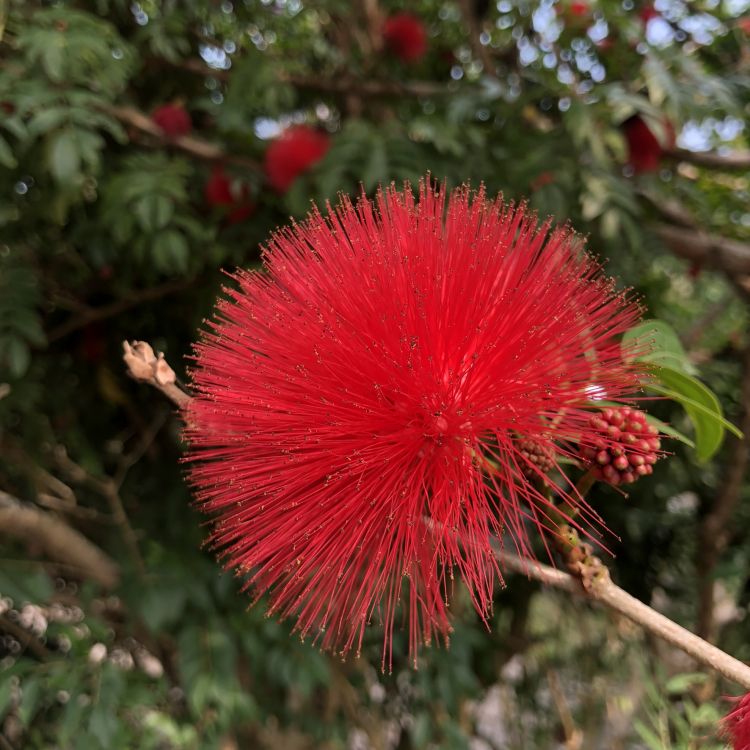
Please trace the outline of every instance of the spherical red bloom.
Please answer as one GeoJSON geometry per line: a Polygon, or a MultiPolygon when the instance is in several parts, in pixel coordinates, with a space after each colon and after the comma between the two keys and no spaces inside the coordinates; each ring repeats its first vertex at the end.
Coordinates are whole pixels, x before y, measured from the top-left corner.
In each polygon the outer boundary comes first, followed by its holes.
{"type": "Polygon", "coordinates": [[[734,709],[724,718],[722,725],[725,734],[731,741],[733,750],[750,750],[750,692],[737,699],[734,709]]]}
{"type": "Polygon", "coordinates": [[[168,104],[160,107],[153,111],[151,118],[162,130],[167,137],[174,138],[184,136],[190,133],[192,129],[192,122],[189,114],[182,106],[173,104],[168,104]]]}
{"type": "Polygon", "coordinates": [[[330,138],[326,133],[306,125],[291,126],[271,143],[266,151],[265,157],[264,168],[267,180],[273,188],[282,193],[287,191],[298,176],[309,169],[324,157],[330,146],[330,138]]]}
{"type": "Polygon", "coordinates": [[[591,10],[589,3],[585,2],[571,2],[568,7],[569,13],[575,16],[581,17],[586,16],[590,14],[591,10]]]}
{"type": "Polygon", "coordinates": [[[255,212],[255,206],[249,197],[249,188],[246,183],[240,186],[227,175],[222,166],[215,166],[212,170],[211,175],[204,187],[204,196],[207,204],[213,208],[221,208],[225,210],[227,222],[231,224],[238,223],[248,218],[255,212]]]}
{"type": "MultiPolygon", "coordinates": [[[[660,165],[664,150],[662,145],[643,119],[637,115],[627,120],[623,125],[623,130],[628,147],[628,161],[636,173],[642,173],[656,171],[660,165]]],[[[666,138],[667,142],[665,146],[670,148],[674,145],[675,135],[673,126],[669,122],[665,121],[666,138]]]]}
{"type": "MultiPolygon", "coordinates": [[[[425,181],[416,199],[410,188],[382,190],[373,202],[363,196],[355,206],[346,198],[325,218],[318,212],[272,236],[265,256],[266,274],[241,272],[195,350],[194,396],[186,414],[190,478],[201,506],[215,518],[211,542],[222,551],[226,566],[246,574],[256,596],[269,594],[269,612],[296,619],[297,631],[343,653],[360,646],[366,624],[375,619],[384,625],[384,660],[389,659],[395,615],[403,606],[412,654],[420,641],[450,632],[448,610],[453,569],[458,569],[482,617],[488,617],[500,570],[490,542],[505,533],[521,554],[532,555],[530,535],[559,532],[548,497],[526,474],[534,465],[522,441],[535,440],[552,457],[599,438],[590,421],[589,393],[593,382],[615,401],[637,390],[637,376],[621,355],[617,337],[639,320],[639,308],[616,290],[570,230],[539,227],[525,209],[461,188],[449,194],[425,181]]],[[[564,479],[552,489],[580,512],[575,527],[602,522],[564,479]]]]}
{"type": "Polygon", "coordinates": [[[640,477],[653,473],[653,466],[658,459],[661,446],[658,429],[647,422],[645,413],[625,406],[621,408],[605,408],[598,414],[591,417],[589,425],[596,434],[593,443],[581,446],[581,457],[590,464],[590,470],[596,478],[614,485],[631,483],[640,477]]]}
{"type": "Polygon", "coordinates": [[[400,60],[405,63],[415,62],[423,57],[427,50],[427,33],[423,22],[419,17],[407,12],[402,12],[389,17],[384,23],[382,32],[387,48],[400,60]]]}
{"type": "Polygon", "coordinates": [[[739,29],[746,35],[750,36],[750,17],[745,17],[737,20],[736,24],[739,29]]]}
{"type": "Polygon", "coordinates": [[[551,171],[543,171],[535,177],[535,178],[531,183],[530,187],[533,192],[540,190],[544,186],[555,183],[556,179],[555,173],[551,171]]]}
{"type": "Polygon", "coordinates": [[[653,5],[648,4],[641,8],[638,14],[642,22],[646,25],[651,20],[660,16],[660,13],[655,9],[653,5]]]}

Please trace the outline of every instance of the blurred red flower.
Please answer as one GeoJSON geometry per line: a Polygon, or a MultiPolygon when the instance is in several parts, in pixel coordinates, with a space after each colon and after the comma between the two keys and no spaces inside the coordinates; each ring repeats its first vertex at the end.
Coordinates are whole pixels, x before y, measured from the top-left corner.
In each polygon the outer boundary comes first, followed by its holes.
{"type": "Polygon", "coordinates": [[[723,723],[724,734],[731,740],[733,750],[750,750],[750,692],[736,700],[736,704],[732,711],[724,718],[723,723]]]}
{"type": "MultiPolygon", "coordinates": [[[[532,556],[531,535],[559,532],[549,499],[537,481],[561,453],[575,455],[574,442],[593,443],[599,432],[590,426],[592,382],[613,401],[636,391],[638,379],[622,358],[617,337],[639,320],[639,308],[616,290],[571,231],[541,226],[525,210],[462,187],[450,193],[425,181],[416,200],[409,186],[402,193],[393,187],[353,204],[346,198],[325,217],[318,212],[272,236],[265,256],[266,274],[241,272],[195,349],[194,393],[186,415],[190,478],[201,506],[214,517],[212,540],[228,567],[246,574],[256,597],[269,594],[269,613],[296,618],[296,631],[342,653],[360,649],[365,626],[375,618],[384,624],[384,663],[390,660],[394,620],[401,605],[407,612],[410,650],[450,631],[448,610],[453,569],[458,569],[483,619],[491,613],[494,585],[501,576],[490,541],[506,533],[521,554],[532,556]]],[[[579,513],[576,528],[602,522],[567,481],[546,479],[579,513]]]]}
{"type": "Polygon", "coordinates": [[[644,24],[648,24],[649,21],[655,18],[660,17],[660,13],[656,10],[652,4],[646,4],[640,9],[638,13],[639,17],[644,24]]]}
{"type": "Polygon", "coordinates": [[[659,169],[665,148],[672,148],[675,143],[675,133],[673,125],[665,119],[664,126],[666,133],[666,143],[662,145],[647,124],[641,117],[636,115],[628,119],[623,125],[623,131],[628,147],[628,161],[636,174],[655,171],[659,169]]]}
{"type": "Polygon", "coordinates": [[[249,196],[249,187],[245,184],[239,185],[229,177],[221,166],[214,166],[210,176],[204,187],[204,197],[208,206],[223,209],[226,214],[227,223],[234,224],[244,221],[254,213],[256,208],[249,196]]]}
{"type": "Polygon", "coordinates": [[[192,129],[192,122],[189,114],[182,106],[175,104],[165,104],[154,110],[151,116],[152,120],[157,124],[168,137],[173,138],[184,136],[190,133],[192,129]]]}
{"type": "Polygon", "coordinates": [[[423,57],[427,50],[427,33],[423,22],[419,17],[407,12],[402,12],[387,18],[383,26],[383,35],[387,48],[401,61],[407,63],[415,62],[423,57]]]}
{"type": "Polygon", "coordinates": [[[309,169],[324,157],[330,146],[330,138],[326,133],[306,125],[291,126],[270,144],[266,151],[264,165],[265,174],[270,185],[280,193],[286,192],[298,176],[309,169]]]}

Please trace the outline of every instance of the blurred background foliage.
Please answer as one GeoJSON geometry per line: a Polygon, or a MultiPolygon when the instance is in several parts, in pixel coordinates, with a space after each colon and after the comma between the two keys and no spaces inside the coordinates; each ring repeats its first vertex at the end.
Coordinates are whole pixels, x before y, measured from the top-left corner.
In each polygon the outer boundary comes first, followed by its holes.
{"type": "MultiPolygon", "coordinates": [[[[750,222],[746,120],[750,99],[750,20],[747,0],[553,2],[458,0],[191,0],[4,1],[0,3],[0,609],[0,748],[127,748],[471,748],[475,750],[545,748],[720,748],[715,719],[727,710],[720,696],[733,691],[626,622],[515,576],[498,593],[494,618],[486,629],[459,592],[451,649],[426,649],[415,672],[397,638],[393,674],[380,674],[380,636],[374,629],[361,659],[342,663],[290,638],[288,625],[266,620],[201,546],[203,529],[181,478],[179,425],[169,403],[123,376],[120,343],[125,338],[149,339],[180,370],[224,280],[221,269],[260,266],[260,246],[273,228],[342,192],[431,174],[451,185],[470,180],[576,226],[624,286],[636,288],[650,312],[676,329],[693,369],[717,394],[728,416],[750,432],[750,364],[747,304],[750,297],[750,222]]],[[[631,592],[745,660],[750,660],[750,484],[744,481],[748,444],[730,436],[710,463],[676,442],[673,457],[627,492],[602,489],[594,498],[614,533],[613,577],[631,592]]],[[[684,412],[670,402],[657,402],[652,412],[689,433],[684,412]]]]}

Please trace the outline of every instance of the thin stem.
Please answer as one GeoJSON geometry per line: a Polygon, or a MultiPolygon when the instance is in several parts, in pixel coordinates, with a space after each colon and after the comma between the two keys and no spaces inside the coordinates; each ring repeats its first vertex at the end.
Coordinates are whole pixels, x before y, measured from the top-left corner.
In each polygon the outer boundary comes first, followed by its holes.
{"type": "Polygon", "coordinates": [[[564,572],[504,551],[497,551],[496,556],[505,568],[554,587],[573,593],[582,594],[602,603],[623,615],[658,637],[679,648],[701,663],[750,691],[750,667],[682,627],[629,594],[612,582],[605,568],[587,585],[581,580],[564,572]]]}

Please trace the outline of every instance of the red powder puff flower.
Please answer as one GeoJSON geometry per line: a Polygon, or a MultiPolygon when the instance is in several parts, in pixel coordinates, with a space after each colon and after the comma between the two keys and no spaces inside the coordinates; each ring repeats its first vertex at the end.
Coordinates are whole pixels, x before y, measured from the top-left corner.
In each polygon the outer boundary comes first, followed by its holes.
{"type": "Polygon", "coordinates": [[[744,34],[750,36],[750,17],[745,17],[737,20],[736,25],[744,34]]]}
{"type": "Polygon", "coordinates": [[[152,120],[161,128],[165,135],[171,138],[175,138],[184,136],[190,133],[192,129],[192,122],[189,114],[182,106],[174,104],[168,104],[160,107],[153,111],[152,116],[152,120]]]}
{"type": "MultiPolygon", "coordinates": [[[[663,146],[643,119],[637,115],[628,119],[623,125],[623,131],[628,147],[628,161],[636,174],[655,171],[659,169],[664,150],[663,146]]],[[[674,146],[675,136],[674,129],[671,123],[665,121],[666,138],[667,142],[665,145],[668,149],[674,146]]]]}
{"type": "Polygon", "coordinates": [[[383,38],[388,49],[400,60],[405,63],[415,62],[423,57],[427,50],[427,34],[423,21],[418,17],[410,13],[405,12],[394,15],[387,19],[383,26],[383,38]]]}
{"type": "MultiPolygon", "coordinates": [[[[296,631],[342,653],[360,649],[365,625],[376,619],[384,624],[384,661],[390,658],[394,620],[402,606],[408,623],[410,650],[450,631],[447,608],[454,568],[460,573],[482,618],[490,614],[494,585],[501,576],[490,540],[506,532],[519,553],[531,556],[531,534],[559,532],[541,475],[577,442],[592,443],[599,433],[590,426],[589,394],[594,382],[612,401],[635,391],[638,379],[622,358],[617,337],[639,320],[639,312],[582,250],[582,241],[567,229],[540,228],[526,210],[460,187],[450,194],[425,181],[416,200],[410,188],[382,190],[375,200],[343,201],[325,217],[315,210],[307,220],[274,234],[265,255],[266,274],[241,272],[195,350],[194,396],[186,414],[191,480],[202,508],[215,517],[211,542],[223,552],[225,565],[247,575],[256,596],[269,595],[269,613],[296,618],[296,631]]],[[[569,483],[558,481],[553,489],[580,511],[580,524],[602,524],[569,483]]]]}
{"type": "Polygon", "coordinates": [[[255,206],[249,197],[249,188],[245,183],[239,187],[225,172],[222,166],[215,166],[212,170],[211,175],[204,187],[204,196],[207,204],[213,208],[220,208],[225,211],[227,222],[231,224],[235,224],[243,221],[250,217],[255,211],[255,206]]]}
{"type": "Polygon", "coordinates": [[[264,169],[269,184],[280,193],[286,192],[298,176],[309,169],[324,157],[330,146],[330,137],[325,133],[307,125],[291,126],[269,145],[265,155],[264,169]]]}
{"type": "Polygon", "coordinates": [[[733,750],[750,750],[750,693],[748,693],[738,699],[734,708],[724,719],[722,723],[723,732],[731,741],[733,750]]]}

